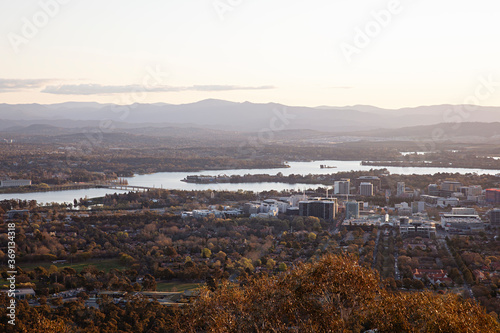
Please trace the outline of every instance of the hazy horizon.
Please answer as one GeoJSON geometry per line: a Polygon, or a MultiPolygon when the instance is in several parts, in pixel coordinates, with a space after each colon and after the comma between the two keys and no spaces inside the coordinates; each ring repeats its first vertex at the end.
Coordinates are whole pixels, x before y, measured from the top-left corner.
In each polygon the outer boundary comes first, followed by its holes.
{"type": "MultiPolygon", "coordinates": [[[[48,106],[61,104],[82,103],[94,103],[102,105],[113,104],[123,106],[130,106],[136,104],[152,105],[156,104],[177,105],[177,106],[191,104],[195,104],[211,100],[239,104],[249,103],[252,104],[277,104],[287,106],[296,107],[319,108],[345,108],[368,107],[396,111],[394,110],[409,109],[424,107],[455,106],[462,106],[467,105],[476,106],[473,104],[448,104],[450,103],[437,104],[408,106],[394,107],[384,107],[377,105],[364,104],[344,105],[296,105],[279,103],[274,101],[264,102],[258,102],[246,100],[242,101],[229,100],[216,98],[206,98],[204,99],[196,100],[189,102],[172,103],[159,101],[160,102],[145,102],[143,103],[139,102],[129,103],[109,102],[87,101],[69,100],[51,103],[40,103],[36,102],[24,103],[10,103],[2,102],[0,105],[41,105],[48,106]]],[[[492,108],[500,107],[500,105],[481,105],[481,107],[492,108]]]]}

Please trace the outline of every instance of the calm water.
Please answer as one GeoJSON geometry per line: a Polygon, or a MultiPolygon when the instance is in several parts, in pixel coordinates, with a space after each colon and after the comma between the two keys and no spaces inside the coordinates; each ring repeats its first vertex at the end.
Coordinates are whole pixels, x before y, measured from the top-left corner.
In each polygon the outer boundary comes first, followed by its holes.
{"type": "MultiPolygon", "coordinates": [[[[315,188],[320,185],[308,184],[259,183],[251,183],[233,184],[229,183],[215,184],[196,184],[181,182],[187,175],[217,175],[276,174],[280,171],[283,175],[298,174],[304,175],[311,174],[329,174],[344,171],[364,171],[382,168],[374,166],[363,166],[360,161],[349,161],[323,160],[325,161],[301,162],[289,162],[290,168],[274,169],[239,169],[192,172],[167,172],[144,175],[138,175],[127,179],[130,185],[153,187],[168,189],[191,190],[203,190],[207,189],[236,191],[240,189],[248,191],[259,192],[269,190],[300,190],[311,187],[315,188]],[[336,166],[338,168],[328,169],[321,169],[320,165],[336,166]]],[[[89,189],[85,190],[72,190],[68,191],[12,194],[0,194],[0,200],[11,199],[36,200],[43,203],[58,202],[71,202],[76,198],[93,197],[102,196],[109,193],[121,193],[126,191],[103,189],[89,189]]],[[[391,174],[432,174],[440,172],[461,173],[495,174],[500,173],[500,162],[498,170],[471,169],[457,168],[426,168],[386,167],[391,174]]]]}
{"type": "Polygon", "coordinates": [[[20,193],[0,194],[0,200],[12,199],[31,200],[35,200],[39,203],[53,203],[51,202],[60,203],[73,203],[74,199],[98,197],[104,196],[109,193],[124,193],[128,191],[104,189],[83,189],[81,190],[55,191],[47,192],[25,193],[20,193]]]}

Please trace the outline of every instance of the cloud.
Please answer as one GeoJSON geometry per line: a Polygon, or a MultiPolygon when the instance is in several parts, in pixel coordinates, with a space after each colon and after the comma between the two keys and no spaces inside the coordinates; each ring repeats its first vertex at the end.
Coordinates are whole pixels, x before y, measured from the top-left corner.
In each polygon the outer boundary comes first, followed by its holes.
{"type": "Polygon", "coordinates": [[[148,87],[140,85],[111,85],[89,84],[79,84],[75,85],[68,85],[48,86],[43,89],[42,92],[51,94],[70,95],[83,95],[106,94],[113,94],[137,92],[147,91],[150,92],[171,92],[194,91],[206,91],[204,92],[219,91],[246,90],[253,90],[274,89],[274,86],[245,86],[223,85],[196,85],[184,87],[166,86],[158,86],[148,87]]]}
{"type": "Polygon", "coordinates": [[[22,90],[39,88],[48,83],[52,81],[48,79],[6,79],[0,78],[0,92],[9,92],[22,90]]]}
{"type": "Polygon", "coordinates": [[[330,86],[332,87],[328,87],[328,89],[351,89],[355,87],[350,86],[330,86]]]}
{"type": "Polygon", "coordinates": [[[258,86],[254,87],[248,86],[238,86],[218,85],[195,85],[184,90],[205,91],[219,91],[240,90],[260,90],[273,89],[276,87],[267,85],[268,86],[258,86]]]}

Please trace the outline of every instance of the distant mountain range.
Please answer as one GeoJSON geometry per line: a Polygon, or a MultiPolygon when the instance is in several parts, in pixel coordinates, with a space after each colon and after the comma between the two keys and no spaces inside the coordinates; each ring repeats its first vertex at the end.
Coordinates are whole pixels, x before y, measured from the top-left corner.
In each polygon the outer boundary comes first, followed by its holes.
{"type": "Polygon", "coordinates": [[[194,103],[178,105],[160,103],[152,104],[135,104],[128,106],[82,102],[72,102],[48,105],[34,104],[0,104],[0,132],[23,135],[67,135],[98,127],[105,128],[111,127],[116,131],[140,135],[183,137],[187,135],[216,135],[222,131],[236,135],[236,132],[251,133],[282,132],[283,138],[293,137],[293,133],[310,138],[332,135],[353,135],[363,137],[389,137],[408,138],[429,137],[435,134],[436,126],[451,136],[495,137],[500,127],[500,107],[463,106],[443,105],[396,109],[386,109],[362,105],[343,107],[322,106],[318,107],[306,107],[288,106],[274,103],[260,104],[247,102],[241,103],[210,99],[194,103]]]}

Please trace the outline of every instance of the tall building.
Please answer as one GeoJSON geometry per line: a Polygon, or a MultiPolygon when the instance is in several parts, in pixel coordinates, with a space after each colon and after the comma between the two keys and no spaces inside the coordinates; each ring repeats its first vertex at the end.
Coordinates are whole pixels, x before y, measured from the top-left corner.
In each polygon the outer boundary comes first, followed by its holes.
{"type": "Polygon", "coordinates": [[[497,204],[500,203],[500,189],[496,188],[485,189],[485,199],[487,203],[497,204]]]}
{"type": "Polygon", "coordinates": [[[299,216],[312,216],[324,219],[329,221],[333,220],[336,216],[337,204],[336,200],[312,200],[308,201],[303,201],[299,202],[299,216]]]}
{"type": "Polygon", "coordinates": [[[405,194],[405,183],[403,182],[398,182],[397,185],[397,196],[399,197],[405,194]]]}
{"type": "Polygon", "coordinates": [[[345,202],[345,219],[359,218],[359,206],[358,202],[354,201],[348,201],[350,202],[345,202]]]}
{"type": "Polygon", "coordinates": [[[306,195],[304,194],[297,195],[299,194],[295,195],[293,195],[289,197],[289,202],[290,202],[292,207],[298,207],[300,201],[306,201],[307,199],[306,195]]]}
{"type": "Polygon", "coordinates": [[[416,201],[411,203],[412,214],[421,213],[425,212],[425,202],[423,201],[416,201]]]}
{"type": "Polygon", "coordinates": [[[373,184],[368,182],[361,182],[359,188],[360,195],[365,196],[373,196],[373,184]]]}
{"type": "Polygon", "coordinates": [[[355,182],[355,185],[358,190],[362,182],[363,183],[371,183],[373,186],[373,191],[377,192],[381,190],[381,180],[379,177],[375,176],[362,176],[358,178],[357,178],[355,182]]]}
{"type": "Polygon", "coordinates": [[[342,180],[334,182],[334,194],[337,194],[346,195],[350,194],[350,180],[348,179],[342,179],[342,180]]]}
{"type": "Polygon", "coordinates": [[[474,185],[470,186],[463,186],[460,188],[460,192],[466,197],[474,196],[478,196],[482,194],[482,187],[479,185],[474,185]]]}
{"type": "Polygon", "coordinates": [[[490,211],[489,210],[488,217],[489,215],[490,225],[493,226],[500,226],[500,209],[494,209],[490,211]]]}
{"type": "Polygon", "coordinates": [[[446,191],[454,192],[458,192],[460,188],[463,185],[459,182],[455,181],[443,181],[441,184],[441,190],[446,191]]]}
{"type": "Polygon", "coordinates": [[[447,197],[451,197],[454,193],[462,191],[461,190],[462,185],[460,182],[452,181],[444,181],[441,183],[440,196],[447,197]]]}

